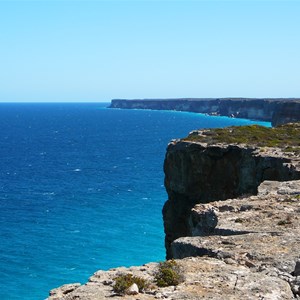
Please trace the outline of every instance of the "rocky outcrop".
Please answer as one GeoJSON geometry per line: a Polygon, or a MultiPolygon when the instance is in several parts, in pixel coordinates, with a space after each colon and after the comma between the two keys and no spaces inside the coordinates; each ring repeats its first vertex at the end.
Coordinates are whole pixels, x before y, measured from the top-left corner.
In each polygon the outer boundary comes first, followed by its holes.
{"type": "Polygon", "coordinates": [[[183,282],[176,286],[158,287],[155,283],[155,274],[158,268],[158,263],[150,263],[142,266],[126,268],[122,267],[109,270],[96,272],[86,284],[70,284],[51,290],[48,300],[92,300],[112,298],[117,299],[138,299],[142,300],[159,299],[195,299],[270,299],[289,299],[300,298],[300,253],[299,249],[300,235],[300,180],[286,182],[266,181],[259,186],[258,195],[241,198],[196,205],[192,210],[190,221],[192,236],[177,239],[171,245],[174,256],[183,276],[183,282]],[[116,278],[122,274],[131,274],[136,277],[142,278],[149,283],[148,288],[141,292],[136,289],[134,295],[118,295],[113,290],[116,278]]]}
{"type": "Polygon", "coordinates": [[[172,141],[168,147],[164,165],[166,190],[169,198],[164,207],[163,212],[166,240],[167,258],[174,258],[178,265],[183,279],[177,286],[159,287],[155,279],[159,267],[159,263],[150,263],[139,267],[119,268],[96,272],[86,284],[68,284],[50,291],[49,300],[91,300],[112,298],[117,299],[171,299],[175,300],[220,299],[300,299],[300,153],[299,124],[290,124],[273,129],[265,129],[254,126],[239,128],[194,131],[185,139],[172,141]],[[113,292],[117,277],[128,274],[140,278],[148,283],[145,288],[140,290],[132,284],[126,295],[120,295],[113,292]],[[236,142],[247,139],[248,145],[236,142]],[[229,141],[229,134],[231,143],[225,143],[224,139],[229,141]]]}
{"type": "Polygon", "coordinates": [[[180,258],[205,255],[221,259],[229,259],[233,263],[237,263],[260,269],[274,267],[281,271],[291,273],[295,271],[297,277],[298,270],[295,264],[300,256],[299,244],[300,240],[300,180],[287,182],[265,181],[259,186],[257,195],[234,199],[212,202],[208,204],[198,204],[193,209],[193,215],[189,218],[193,220],[190,224],[192,229],[190,236],[177,239],[171,245],[173,257],[180,258]],[[208,223],[210,231],[197,230],[198,227],[207,227],[208,223]],[[204,215],[206,220],[203,225],[204,215]]]}
{"type": "Polygon", "coordinates": [[[219,144],[209,145],[200,142],[182,141],[174,141],[169,144],[167,151],[164,165],[165,179],[165,184],[168,195],[168,200],[165,204],[163,210],[164,227],[166,236],[165,241],[168,259],[174,257],[171,247],[171,243],[180,237],[191,236],[194,229],[190,226],[192,209],[197,204],[229,199],[249,194],[254,195],[257,193],[257,189],[260,183],[266,180],[275,180],[279,181],[300,179],[300,167],[299,160],[295,157],[283,152],[277,148],[257,148],[254,146],[219,144]]]}
{"type": "MultiPolygon", "coordinates": [[[[297,278],[287,273],[281,272],[274,268],[260,271],[250,267],[236,263],[231,263],[218,259],[206,257],[192,257],[180,260],[176,260],[184,276],[184,281],[177,286],[172,286],[160,288],[153,284],[144,292],[134,296],[130,295],[123,296],[113,293],[114,278],[121,274],[132,274],[144,278],[150,282],[154,282],[154,274],[157,269],[157,264],[153,263],[138,267],[112,269],[108,271],[99,271],[94,274],[86,284],[80,286],[74,285],[69,285],[58,288],[51,291],[48,300],[102,300],[110,298],[118,300],[125,299],[137,299],[141,300],[160,299],[168,299],[178,300],[187,299],[191,300],[206,299],[218,300],[221,299],[229,299],[238,300],[243,299],[290,300],[295,297],[287,278],[292,282],[297,278]]],[[[291,285],[297,290],[298,284],[291,285]]]]}
{"type": "Polygon", "coordinates": [[[282,98],[278,99],[264,98],[259,99],[251,98],[183,98],[181,99],[135,99],[131,100],[119,99],[113,99],[109,107],[112,108],[135,109],[144,109],[167,110],[185,111],[233,117],[265,121],[272,122],[272,126],[276,126],[284,123],[300,121],[300,99],[290,98],[282,98]]]}

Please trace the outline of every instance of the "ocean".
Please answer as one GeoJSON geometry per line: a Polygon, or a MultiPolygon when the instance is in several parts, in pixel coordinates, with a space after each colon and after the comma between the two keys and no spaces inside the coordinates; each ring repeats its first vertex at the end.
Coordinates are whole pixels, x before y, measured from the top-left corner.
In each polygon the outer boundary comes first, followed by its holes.
{"type": "Polygon", "coordinates": [[[184,137],[193,129],[259,123],[270,127],[270,123],[254,122],[247,120],[222,117],[213,117],[194,113],[167,111],[135,110],[107,109],[108,103],[24,103],[1,103],[0,108],[0,292],[0,299],[21,299],[30,300],[45,299],[48,295],[49,290],[66,283],[80,282],[84,283],[98,269],[107,269],[119,266],[139,265],[152,261],[160,261],[165,259],[162,207],[167,198],[164,186],[163,162],[167,145],[170,139],[184,137]]]}

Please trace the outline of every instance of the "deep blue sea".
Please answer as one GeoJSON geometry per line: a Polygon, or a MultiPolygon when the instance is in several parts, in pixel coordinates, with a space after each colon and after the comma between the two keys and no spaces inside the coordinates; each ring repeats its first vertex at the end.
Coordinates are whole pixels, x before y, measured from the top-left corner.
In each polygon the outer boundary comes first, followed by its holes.
{"type": "Polygon", "coordinates": [[[133,110],[107,109],[108,104],[7,104],[1,103],[0,109],[0,299],[46,299],[49,290],[65,283],[84,282],[97,270],[121,266],[137,265],[152,261],[161,261],[165,258],[163,229],[161,209],[167,197],[163,184],[163,160],[168,142],[172,139],[186,136],[190,130],[206,127],[215,127],[254,123],[250,121],[220,117],[211,117],[199,114],[167,111],[133,110]]]}

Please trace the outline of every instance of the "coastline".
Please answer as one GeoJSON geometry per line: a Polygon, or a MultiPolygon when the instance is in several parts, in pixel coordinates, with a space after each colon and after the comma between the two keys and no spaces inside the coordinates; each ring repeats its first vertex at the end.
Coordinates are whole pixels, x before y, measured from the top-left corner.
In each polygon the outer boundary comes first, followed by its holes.
{"type": "Polygon", "coordinates": [[[172,99],[112,99],[109,108],[138,109],[171,110],[187,112],[202,113],[215,116],[223,116],[270,122],[275,126],[281,125],[290,122],[295,122],[300,121],[300,98],[217,98],[176,98],[172,99]]]}
{"type": "Polygon", "coordinates": [[[187,138],[171,141],[168,147],[164,163],[165,185],[169,198],[163,209],[163,213],[166,241],[167,259],[175,259],[184,273],[184,281],[176,286],[160,287],[156,285],[155,274],[159,265],[153,262],[139,267],[117,268],[106,271],[97,271],[85,285],[75,284],[65,285],[51,291],[49,300],[100,299],[111,297],[118,299],[133,299],[131,294],[120,295],[114,291],[116,277],[126,275],[137,276],[150,281],[151,288],[134,292],[140,300],[157,299],[202,299],[206,297],[217,299],[223,296],[239,299],[245,295],[250,299],[291,299],[300,297],[300,264],[298,246],[300,227],[297,214],[300,210],[300,169],[299,124],[289,124],[276,128],[265,129],[256,125],[222,129],[192,131],[187,138]],[[226,142],[227,134],[236,138],[226,142]]]}

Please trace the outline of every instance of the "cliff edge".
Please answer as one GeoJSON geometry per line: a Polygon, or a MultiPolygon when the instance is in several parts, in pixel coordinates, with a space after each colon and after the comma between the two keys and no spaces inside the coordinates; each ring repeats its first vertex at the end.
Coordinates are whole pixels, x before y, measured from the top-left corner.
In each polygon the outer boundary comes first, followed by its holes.
{"type": "Polygon", "coordinates": [[[176,239],[183,236],[189,236],[191,232],[189,221],[191,210],[196,204],[205,203],[239,197],[247,194],[256,195],[258,187],[264,180],[283,181],[300,179],[300,127],[299,123],[283,125],[275,128],[268,128],[256,125],[232,127],[221,129],[213,129],[194,131],[185,139],[172,141],[168,146],[164,164],[165,180],[165,185],[168,195],[168,200],[165,204],[163,210],[164,225],[166,237],[165,242],[168,259],[173,257],[171,243],[176,239]]]}
{"type": "Polygon", "coordinates": [[[288,300],[300,298],[300,265],[299,248],[300,224],[299,220],[300,208],[300,180],[286,182],[266,181],[258,187],[258,195],[241,198],[196,205],[192,210],[190,220],[191,236],[178,239],[172,243],[173,255],[178,258],[174,260],[180,269],[183,279],[177,286],[160,287],[156,284],[155,275],[159,267],[159,263],[151,263],[141,266],[126,268],[122,267],[104,271],[98,271],[83,285],[77,283],[65,285],[50,291],[49,300],[103,300],[108,298],[139,300],[169,299],[178,300],[187,299],[191,300],[206,299],[218,300],[223,299],[229,299],[238,300],[243,299],[288,300]],[[122,295],[115,292],[116,278],[129,275],[144,279],[149,284],[145,289],[122,295]]]}
{"type": "Polygon", "coordinates": [[[173,258],[181,273],[181,280],[174,285],[160,286],[157,280],[157,273],[161,264],[151,263],[141,266],[126,268],[120,268],[96,272],[86,284],[68,284],[50,291],[49,300],[89,300],[113,298],[118,299],[138,299],[142,300],[155,299],[191,300],[202,299],[270,299],[300,299],[300,162],[300,124],[287,124],[274,128],[267,128],[256,125],[218,129],[197,130],[190,133],[188,137],[180,140],[173,140],[168,146],[164,165],[166,189],[168,193],[168,199],[163,208],[163,214],[166,239],[167,258],[173,258]],[[128,278],[137,277],[139,282],[148,282],[142,289],[132,284],[123,295],[115,291],[118,278],[128,278]]]}

